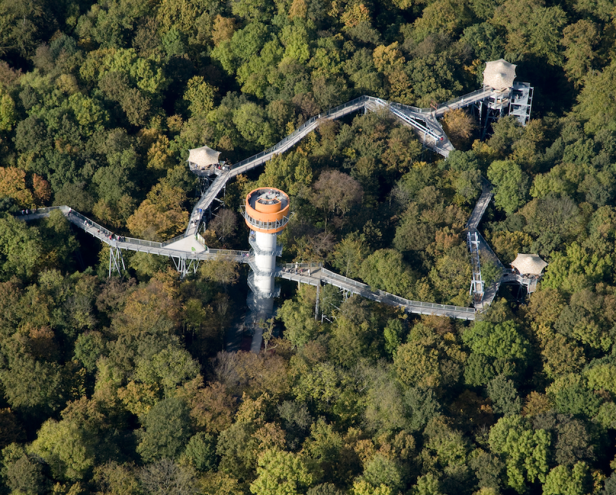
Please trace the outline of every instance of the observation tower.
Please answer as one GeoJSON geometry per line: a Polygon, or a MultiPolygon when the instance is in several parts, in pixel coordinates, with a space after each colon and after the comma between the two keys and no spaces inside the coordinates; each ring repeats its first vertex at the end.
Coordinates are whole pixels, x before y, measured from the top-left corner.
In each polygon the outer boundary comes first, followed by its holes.
{"type": "Polygon", "coordinates": [[[252,321],[255,331],[251,348],[252,352],[259,352],[262,338],[262,330],[256,323],[271,317],[273,313],[273,298],[278,297],[280,293],[280,287],[275,285],[276,265],[276,257],[281,255],[283,246],[278,244],[277,235],[284,230],[289,220],[289,197],[285,192],[274,188],[259,188],[250,192],[245,199],[244,215],[247,226],[251,229],[249,240],[252,249],[249,263],[252,271],[248,278],[248,283],[252,293],[248,298],[248,304],[252,312],[252,321]]]}

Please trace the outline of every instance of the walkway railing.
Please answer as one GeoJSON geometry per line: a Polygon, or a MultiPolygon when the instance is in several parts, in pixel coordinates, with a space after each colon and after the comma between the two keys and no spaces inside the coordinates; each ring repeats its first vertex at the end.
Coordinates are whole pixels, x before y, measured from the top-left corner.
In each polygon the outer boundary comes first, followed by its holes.
{"type": "Polygon", "coordinates": [[[428,311],[443,313],[456,313],[471,316],[475,314],[475,308],[462,307],[409,300],[404,298],[381,290],[374,290],[367,285],[337,274],[326,269],[321,269],[322,279],[328,282],[335,281],[341,282],[348,287],[357,289],[359,295],[364,295],[364,293],[372,293],[378,301],[386,303],[390,301],[400,306],[407,307],[410,309],[415,308],[424,309],[428,311]]]}
{"type": "Polygon", "coordinates": [[[477,90],[445,102],[437,106],[436,115],[442,114],[447,111],[467,106],[475,102],[489,97],[497,93],[496,91],[490,88],[482,88],[477,90]]]}

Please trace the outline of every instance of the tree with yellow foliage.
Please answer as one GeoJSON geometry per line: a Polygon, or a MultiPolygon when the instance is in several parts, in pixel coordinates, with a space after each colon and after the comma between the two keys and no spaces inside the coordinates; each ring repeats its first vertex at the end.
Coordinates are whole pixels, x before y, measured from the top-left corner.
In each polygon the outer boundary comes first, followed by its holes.
{"type": "Polygon", "coordinates": [[[163,240],[171,238],[177,235],[184,229],[189,217],[188,211],[184,209],[183,205],[186,201],[186,194],[182,189],[168,185],[165,181],[160,181],[148,194],[135,213],[127,220],[127,226],[134,235],[152,240],[163,240]]]}
{"type": "Polygon", "coordinates": [[[25,171],[18,168],[11,167],[5,168],[0,166],[0,197],[7,197],[13,199],[18,206],[24,208],[31,208],[41,206],[50,199],[51,194],[50,190],[49,183],[36,174],[33,174],[32,181],[32,187],[28,187],[27,182],[27,175],[25,171]]]}

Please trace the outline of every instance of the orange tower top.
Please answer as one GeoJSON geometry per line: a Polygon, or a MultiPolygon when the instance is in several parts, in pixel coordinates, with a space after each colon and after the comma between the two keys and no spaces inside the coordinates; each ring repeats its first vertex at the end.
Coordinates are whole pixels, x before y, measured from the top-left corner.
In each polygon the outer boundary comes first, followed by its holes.
{"type": "Polygon", "coordinates": [[[245,219],[248,226],[253,231],[272,234],[280,232],[285,228],[289,218],[289,196],[284,192],[275,188],[259,188],[250,192],[246,197],[245,210],[245,219]]]}

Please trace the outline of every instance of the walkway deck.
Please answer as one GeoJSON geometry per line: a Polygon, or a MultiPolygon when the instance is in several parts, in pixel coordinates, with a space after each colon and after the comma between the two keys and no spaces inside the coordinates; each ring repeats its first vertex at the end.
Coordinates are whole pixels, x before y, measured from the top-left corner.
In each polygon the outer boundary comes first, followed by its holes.
{"type": "Polygon", "coordinates": [[[493,196],[491,184],[486,180],[482,178],[482,192],[468,220],[466,225],[466,229],[471,230],[476,230],[493,196]]]}
{"type": "Polygon", "coordinates": [[[278,276],[285,279],[315,286],[325,283],[335,286],[346,292],[349,292],[380,303],[402,308],[405,312],[416,314],[442,316],[466,320],[474,320],[476,312],[474,308],[453,306],[409,300],[380,290],[374,290],[368,285],[337,274],[314,264],[292,264],[282,265],[278,276]]]}
{"type": "Polygon", "coordinates": [[[224,250],[204,248],[198,243],[187,243],[184,235],[164,243],[115,235],[104,227],[67,206],[58,206],[39,209],[29,215],[16,215],[17,219],[28,221],[49,217],[50,213],[55,210],[59,210],[71,223],[108,245],[115,248],[175,258],[190,260],[212,260],[221,257],[225,257],[241,263],[248,263],[251,259],[249,251],[224,250]]]}

